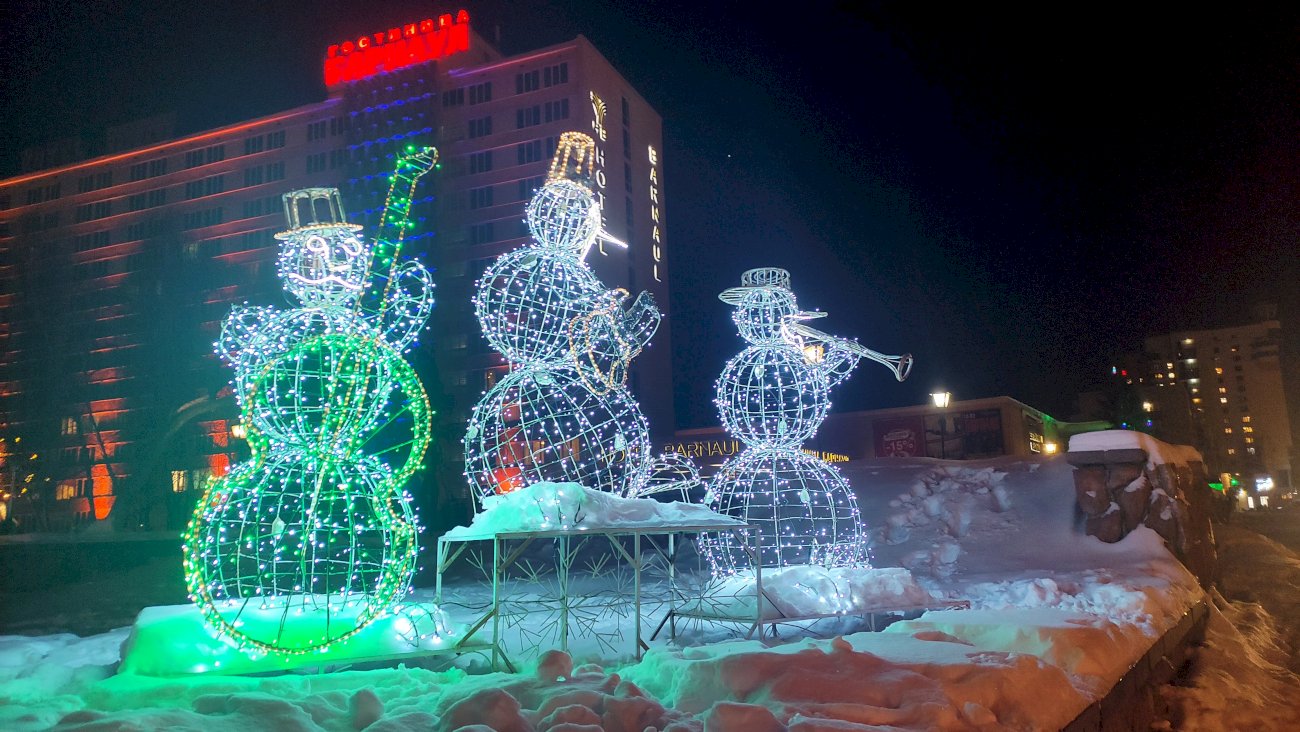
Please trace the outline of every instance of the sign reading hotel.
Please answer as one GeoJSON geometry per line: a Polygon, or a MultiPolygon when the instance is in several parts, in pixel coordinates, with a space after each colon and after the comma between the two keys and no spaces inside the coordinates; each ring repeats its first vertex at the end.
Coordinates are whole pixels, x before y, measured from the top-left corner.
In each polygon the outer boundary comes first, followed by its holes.
{"type": "MultiPolygon", "coordinates": [[[[605,154],[605,143],[607,139],[607,130],[605,123],[607,112],[607,106],[603,99],[594,91],[590,91],[589,96],[593,118],[591,124],[595,146],[595,163],[593,167],[593,176],[597,201],[600,207],[602,220],[602,229],[608,230],[608,223],[605,217],[605,192],[607,185],[607,180],[605,154]]],[[[604,239],[597,239],[597,246],[600,254],[607,255],[604,246],[604,239]]]]}
{"type": "Polygon", "coordinates": [[[465,10],[460,10],[455,17],[447,13],[434,19],[427,19],[337,43],[329,46],[324,64],[325,83],[328,87],[360,80],[368,77],[443,58],[469,49],[469,16],[465,10]]]}

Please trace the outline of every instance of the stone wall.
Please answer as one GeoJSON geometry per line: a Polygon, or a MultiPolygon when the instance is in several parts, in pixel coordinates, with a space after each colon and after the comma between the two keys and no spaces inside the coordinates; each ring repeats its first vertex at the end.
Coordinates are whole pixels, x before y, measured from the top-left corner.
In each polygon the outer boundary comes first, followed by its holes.
{"type": "Polygon", "coordinates": [[[1066,458],[1073,467],[1077,506],[1084,515],[1086,533],[1108,543],[1117,542],[1138,526],[1147,526],[1163,537],[1171,550],[1206,587],[1213,582],[1216,561],[1210,517],[1212,499],[1203,462],[1149,464],[1147,451],[1140,448],[1070,451],[1066,458]]]}

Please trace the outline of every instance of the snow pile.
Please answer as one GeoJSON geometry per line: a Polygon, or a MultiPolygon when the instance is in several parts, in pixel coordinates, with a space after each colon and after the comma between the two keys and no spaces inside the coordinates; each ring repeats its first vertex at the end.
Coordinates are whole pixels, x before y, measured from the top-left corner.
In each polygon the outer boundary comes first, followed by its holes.
{"type": "Polygon", "coordinates": [[[1128,560],[1121,566],[1078,571],[1034,578],[969,584],[963,588],[963,596],[971,601],[973,607],[997,610],[1047,608],[1098,616],[1135,627],[1150,636],[1162,633],[1179,620],[1186,608],[1198,601],[1203,595],[1194,576],[1166,551],[1162,538],[1149,528],[1139,527],[1117,545],[1128,560]]]}
{"type": "Polygon", "coordinates": [[[1148,466],[1153,467],[1159,464],[1187,464],[1204,461],[1201,455],[1194,447],[1182,445],[1171,445],[1144,433],[1128,430],[1107,430],[1079,434],[1071,437],[1069,443],[1069,452],[1079,452],[1130,449],[1141,449],[1146,451],[1148,456],[1148,466]]]}
{"type": "Polygon", "coordinates": [[[1060,729],[1084,704],[1064,672],[1031,655],[990,651],[953,637],[860,633],[824,641],[806,641],[767,649],[758,641],[735,641],[697,648],[651,650],[639,665],[623,669],[622,675],[677,710],[703,718],[712,730],[865,730],[865,725],[914,730],[1025,729],[1060,729]]]}
{"type": "MultiPolygon", "coordinates": [[[[804,565],[798,565],[775,570],[765,570],[761,576],[764,601],[763,618],[789,618],[836,614],[860,614],[891,609],[923,607],[935,600],[930,593],[918,585],[911,573],[901,568],[840,567],[834,568],[804,565]]],[[[725,617],[754,617],[755,577],[747,572],[716,581],[705,591],[711,611],[725,617]]]]}
{"type": "Polygon", "coordinates": [[[704,506],[679,502],[665,503],[649,498],[625,498],[609,493],[586,488],[576,483],[540,482],[519,490],[484,498],[484,510],[475,516],[470,526],[456,527],[444,535],[448,538],[459,540],[487,538],[500,534],[535,531],[582,530],[609,528],[652,528],[678,526],[733,526],[743,524],[739,520],[716,513],[704,506]]]}
{"type": "Polygon", "coordinates": [[[888,503],[895,512],[888,516],[882,538],[888,544],[900,544],[923,533],[935,541],[927,548],[915,550],[902,559],[903,567],[945,578],[955,571],[961,548],[957,540],[970,534],[974,512],[981,509],[1002,512],[1011,509],[1011,496],[1003,481],[1007,474],[992,467],[977,468],[946,466],[933,468],[918,475],[907,491],[888,503]]]}
{"type": "MultiPolygon", "coordinates": [[[[1169,728],[1205,732],[1227,729],[1300,730],[1300,673],[1300,556],[1271,540],[1233,525],[1217,526],[1224,596],[1214,591],[1206,642],[1193,659],[1191,671],[1183,685],[1165,687],[1162,691],[1171,713],[1169,728]]],[[[1294,520],[1294,516],[1265,514],[1259,520],[1294,520]]]]}
{"type": "MultiPolygon", "coordinates": [[[[439,608],[433,604],[408,602],[395,607],[376,618],[354,635],[321,651],[304,654],[269,654],[242,649],[228,636],[215,634],[194,604],[144,608],[122,647],[122,673],[168,676],[202,673],[238,674],[283,671],[305,666],[350,663],[377,658],[395,658],[453,645],[464,630],[449,623],[439,608]]],[[[330,613],[295,610],[289,613],[289,622],[300,621],[309,629],[330,622],[356,624],[345,613],[359,613],[362,605],[357,603],[349,607],[337,607],[330,613]]],[[[259,608],[250,601],[239,613],[237,622],[251,626],[285,623],[283,608],[259,608]]]]}
{"type": "Polygon", "coordinates": [[[65,714],[81,708],[86,704],[82,696],[97,683],[111,676],[118,664],[120,646],[128,631],[124,628],[109,633],[83,638],[69,634],[63,634],[33,638],[19,636],[0,636],[0,729],[45,729],[53,725],[65,714]]]}
{"type": "Polygon", "coordinates": [[[1296,701],[1300,696],[1300,677],[1286,670],[1287,651],[1279,641],[1276,621],[1257,603],[1229,602],[1215,591],[1204,645],[1193,658],[1190,686],[1166,686],[1161,692],[1171,707],[1173,729],[1212,732],[1228,729],[1275,730],[1300,730],[1300,709],[1296,701]]]}
{"type": "MultiPolygon", "coordinates": [[[[764,573],[764,588],[789,615],[821,614],[823,607],[917,604],[936,598],[971,600],[973,610],[928,613],[881,631],[767,647],[759,641],[732,641],[697,647],[667,646],[662,634],[640,662],[624,666],[576,665],[567,654],[545,653],[532,674],[470,676],[457,669],[439,673],[417,668],[255,678],[206,675],[164,679],[114,672],[109,649],[124,637],[7,639],[0,643],[0,662],[10,663],[0,694],[0,729],[42,729],[62,718],[66,728],[371,730],[448,729],[481,724],[480,730],[563,732],[606,730],[814,730],[888,728],[898,730],[1060,729],[1105,692],[1201,594],[1195,583],[1150,531],[1139,530],[1117,544],[1104,544],[1076,529],[1071,468],[1060,458],[1032,460],[1007,459],[951,466],[928,460],[902,459],[852,462],[843,469],[858,494],[863,518],[878,534],[874,570],[849,571],[809,567],[764,573]],[[932,553],[927,573],[900,569],[908,555],[958,548],[957,557],[932,553]],[[906,515],[907,539],[885,542],[888,516],[906,515]],[[68,671],[83,645],[86,650],[81,672],[68,671]]],[[[542,485],[499,498],[462,536],[566,528],[732,523],[703,509],[632,501],[571,486],[542,485]]],[[[589,621],[630,635],[626,618],[592,604],[589,621]]],[[[611,583],[606,593],[625,600],[626,586],[611,583]]],[[[1269,687],[1269,698],[1282,698],[1280,687],[1269,687]]],[[[462,607],[444,604],[455,620],[462,607]]]]}

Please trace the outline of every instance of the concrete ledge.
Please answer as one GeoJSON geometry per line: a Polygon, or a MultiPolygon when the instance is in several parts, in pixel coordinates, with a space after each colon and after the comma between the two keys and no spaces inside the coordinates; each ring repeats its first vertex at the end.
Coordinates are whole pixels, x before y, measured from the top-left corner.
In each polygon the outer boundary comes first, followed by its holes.
{"type": "Polygon", "coordinates": [[[1074,466],[1115,464],[1120,463],[1146,463],[1148,459],[1147,451],[1139,448],[1127,448],[1123,449],[1066,452],[1067,463],[1074,466]]]}
{"type": "Polygon", "coordinates": [[[1149,730],[1152,723],[1156,721],[1156,688],[1173,680],[1194,652],[1194,646],[1203,641],[1210,610],[1203,599],[1188,610],[1178,624],[1155,641],[1151,647],[1120,679],[1105,696],[1087,707],[1068,725],[1063,728],[1063,732],[1136,732],[1149,730]]]}

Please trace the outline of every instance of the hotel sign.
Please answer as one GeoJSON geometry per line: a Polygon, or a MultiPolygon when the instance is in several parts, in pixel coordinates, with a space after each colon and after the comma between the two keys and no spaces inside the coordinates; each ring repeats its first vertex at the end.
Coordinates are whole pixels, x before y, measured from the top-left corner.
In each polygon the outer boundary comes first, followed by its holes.
{"type": "Polygon", "coordinates": [[[337,43],[329,46],[324,64],[324,74],[327,87],[355,81],[446,57],[469,49],[469,16],[465,10],[460,10],[455,17],[447,13],[434,19],[427,19],[337,43]]]}
{"type": "Polygon", "coordinates": [[[649,179],[649,189],[652,230],[651,236],[652,244],[652,270],[655,281],[662,282],[660,267],[662,263],[662,237],[661,233],[659,161],[659,152],[652,146],[648,146],[648,158],[650,166],[649,179]]]}
{"type": "MultiPolygon", "coordinates": [[[[608,230],[608,223],[605,217],[605,191],[607,187],[607,180],[605,154],[605,143],[607,139],[607,130],[605,124],[607,113],[607,106],[603,99],[594,91],[589,91],[589,98],[593,115],[591,125],[595,147],[595,162],[593,166],[593,182],[598,205],[601,211],[602,229],[608,230]]],[[[600,254],[607,255],[603,239],[597,239],[597,247],[600,254]]]]}

